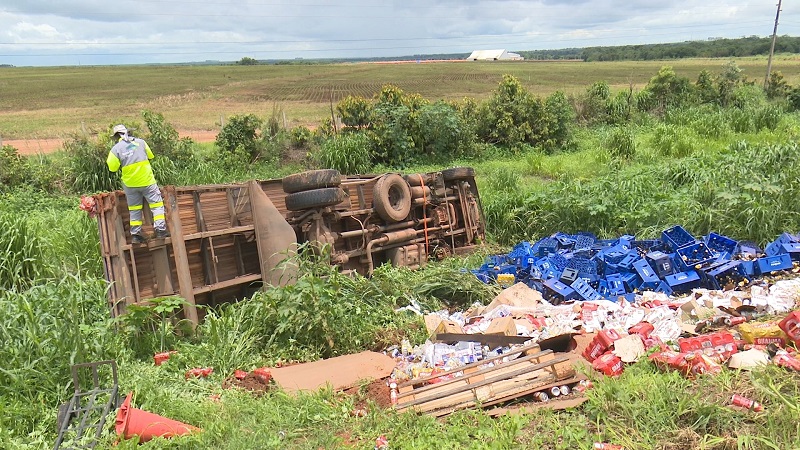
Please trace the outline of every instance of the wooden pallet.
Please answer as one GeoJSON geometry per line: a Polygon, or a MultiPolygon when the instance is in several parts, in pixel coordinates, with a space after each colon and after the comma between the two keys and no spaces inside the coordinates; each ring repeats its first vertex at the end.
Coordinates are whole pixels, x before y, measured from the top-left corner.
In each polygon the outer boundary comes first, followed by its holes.
{"type": "Polygon", "coordinates": [[[537,344],[517,348],[511,352],[445,372],[403,383],[398,386],[398,400],[395,408],[400,411],[411,410],[437,416],[441,416],[462,409],[498,403],[526,395],[563,380],[571,379],[575,374],[570,358],[562,354],[557,355],[551,350],[541,350],[537,344]],[[452,374],[452,378],[437,382],[437,379],[446,378],[452,374]],[[491,367],[485,367],[489,363],[496,363],[491,367]],[[516,358],[504,362],[505,358],[516,358]]]}

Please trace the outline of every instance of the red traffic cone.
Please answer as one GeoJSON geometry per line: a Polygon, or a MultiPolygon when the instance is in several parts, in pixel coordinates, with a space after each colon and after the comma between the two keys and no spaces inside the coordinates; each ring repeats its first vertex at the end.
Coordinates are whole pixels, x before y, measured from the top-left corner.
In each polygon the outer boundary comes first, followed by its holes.
{"type": "Polygon", "coordinates": [[[157,437],[169,437],[187,434],[194,431],[201,431],[201,429],[190,425],[139,409],[131,407],[131,403],[133,392],[130,392],[119,409],[116,419],[116,433],[126,439],[130,439],[134,436],[139,436],[139,442],[145,442],[157,437]]]}

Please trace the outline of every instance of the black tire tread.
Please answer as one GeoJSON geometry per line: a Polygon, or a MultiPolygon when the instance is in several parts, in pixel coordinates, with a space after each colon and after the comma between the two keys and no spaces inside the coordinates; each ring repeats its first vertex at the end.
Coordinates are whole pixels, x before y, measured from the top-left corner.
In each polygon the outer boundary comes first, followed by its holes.
{"type": "Polygon", "coordinates": [[[348,196],[340,187],[331,187],[304,191],[288,194],[285,198],[286,208],[290,211],[299,211],[307,209],[320,208],[328,206],[332,206],[342,202],[348,196]]]}
{"type": "Polygon", "coordinates": [[[314,170],[288,175],[282,179],[282,187],[285,193],[293,193],[324,188],[330,188],[340,186],[342,179],[340,172],[334,169],[321,169],[319,170],[314,170]]]}

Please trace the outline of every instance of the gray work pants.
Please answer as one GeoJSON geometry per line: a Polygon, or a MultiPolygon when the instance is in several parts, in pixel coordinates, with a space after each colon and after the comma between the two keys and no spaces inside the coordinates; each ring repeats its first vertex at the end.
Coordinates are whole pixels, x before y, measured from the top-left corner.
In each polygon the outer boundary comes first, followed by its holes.
{"type": "Polygon", "coordinates": [[[123,186],[128,205],[129,215],[130,231],[132,235],[140,234],[143,222],[142,207],[143,209],[143,200],[147,200],[150,209],[153,217],[154,227],[157,230],[166,231],[164,203],[159,189],[157,184],[153,184],[145,187],[133,187],[123,186]]]}

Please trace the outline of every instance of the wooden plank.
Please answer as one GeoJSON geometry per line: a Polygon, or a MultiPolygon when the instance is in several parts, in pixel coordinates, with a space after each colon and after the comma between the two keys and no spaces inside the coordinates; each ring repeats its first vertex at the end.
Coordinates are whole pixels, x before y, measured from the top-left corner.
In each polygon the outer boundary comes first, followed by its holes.
{"type": "Polygon", "coordinates": [[[185,241],[219,236],[232,234],[241,233],[254,230],[254,225],[243,225],[245,226],[240,226],[223,229],[219,230],[200,232],[191,233],[184,236],[185,241]]]}
{"type": "Polygon", "coordinates": [[[151,251],[152,261],[153,262],[152,267],[153,277],[156,282],[156,286],[155,293],[159,296],[171,295],[175,293],[173,286],[167,250],[165,246],[162,246],[151,251]]]}
{"type": "Polygon", "coordinates": [[[329,384],[334,389],[340,389],[353,386],[363,379],[380,379],[389,376],[395,367],[395,361],[390,357],[380,353],[367,351],[356,354],[343,356],[307,363],[271,369],[272,376],[276,383],[286,392],[294,394],[300,391],[314,391],[329,384]]]}
{"type": "Polygon", "coordinates": [[[199,318],[194,295],[191,275],[183,232],[181,224],[180,215],[174,186],[170,186],[165,189],[164,199],[166,214],[166,219],[169,223],[169,227],[171,234],[171,244],[173,248],[173,253],[178,280],[180,296],[188,303],[184,305],[184,317],[196,326],[199,322],[199,318]]]}
{"type": "Polygon", "coordinates": [[[251,274],[249,275],[242,276],[216,283],[195,288],[193,290],[194,295],[198,295],[234,286],[251,283],[262,280],[261,274],[251,274]]]}
{"type": "Polygon", "coordinates": [[[545,385],[537,386],[532,386],[525,392],[521,392],[513,398],[502,398],[483,403],[482,402],[482,407],[492,406],[509,400],[531,394],[540,391],[549,389],[555,386],[571,385],[577,383],[587,378],[583,375],[572,375],[574,376],[564,379],[557,379],[553,382],[545,385]]]}
{"type": "MultiPolygon", "coordinates": [[[[539,350],[538,344],[532,344],[516,348],[503,354],[489,358],[457,368],[433,375],[412,380],[402,383],[398,387],[423,384],[432,379],[458,372],[462,372],[472,368],[478,368],[480,369],[487,364],[505,359],[517,354],[526,353],[532,350],[539,350]]],[[[552,351],[547,350],[540,353],[552,353],[552,351]]]]}
{"type": "MultiPolygon", "coordinates": [[[[398,409],[403,409],[433,400],[450,396],[461,392],[465,389],[473,389],[500,381],[516,377],[527,373],[536,371],[566,360],[568,359],[561,357],[553,360],[517,369],[513,371],[495,376],[488,377],[482,381],[472,384],[466,384],[449,389],[443,389],[437,390],[434,394],[424,398],[421,398],[406,402],[402,402],[398,395],[398,409]]],[[[413,391],[412,394],[417,395],[417,391],[413,391]]],[[[434,389],[439,386],[431,385],[434,389]]]]}
{"type": "Polygon", "coordinates": [[[513,336],[481,334],[441,333],[438,333],[433,336],[432,342],[457,342],[461,341],[468,342],[477,342],[494,347],[508,346],[516,344],[523,344],[533,338],[522,336],[513,336]]]}

